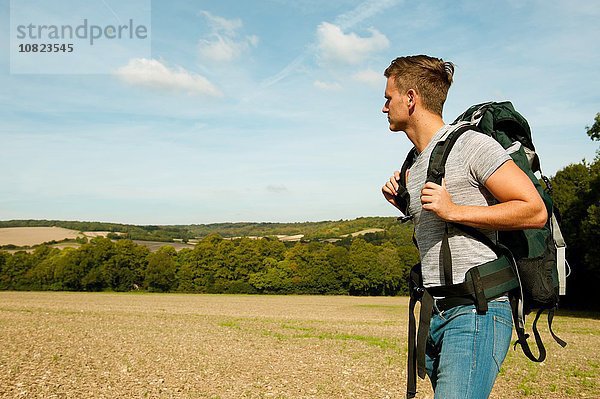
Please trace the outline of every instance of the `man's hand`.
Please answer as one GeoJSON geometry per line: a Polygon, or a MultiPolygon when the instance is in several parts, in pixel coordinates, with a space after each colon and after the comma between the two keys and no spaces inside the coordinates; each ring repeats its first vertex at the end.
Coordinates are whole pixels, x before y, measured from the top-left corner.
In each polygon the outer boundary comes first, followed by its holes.
{"type": "Polygon", "coordinates": [[[432,182],[427,182],[421,191],[421,198],[422,208],[427,211],[430,211],[434,213],[443,220],[448,221],[452,212],[456,206],[452,201],[451,197],[446,188],[444,179],[442,179],[442,184],[441,186],[432,182]]]}
{"type": "Polygon", "coordinates": [[[399,186],[398,181],[400,178],[400,171],[395,171],[393,175],[385,184],[382,188],[382,192],[387,201],[397,208],[399,209],[399,207],[396,203],[394,199],[397,193],[397,189],[399,186]]]}

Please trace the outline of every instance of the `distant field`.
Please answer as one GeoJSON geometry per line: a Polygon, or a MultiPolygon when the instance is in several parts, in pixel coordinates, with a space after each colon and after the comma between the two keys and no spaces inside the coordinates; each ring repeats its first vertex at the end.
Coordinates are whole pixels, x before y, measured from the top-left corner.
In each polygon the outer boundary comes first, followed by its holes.
{"type": "Polygon", "coordinates": [[[61,241],[67,239],[74,239],[81,235],[81,233],[77,231],[58,227],[10,227],[6,228],[0,228],[0,245],[30,246],[42,244],[42,243],[52,241],[61,241]]]}
{"type": "MultiPolygon", "coordinates": [[[[96,237],[105,237],[111,232],[105,231],[83,232],[57,227],[11,227],[7,228],[0,228],[0,246],[12,244],[18,247],[29,247],[38,245],[52,241],[74,240],[75,238],[84,236],[90,239],[96,237]]],[[[153,252],[166,245],[172,246],[177,250],[185,248],[193,248],[194,245],[182,243],[173,243],[153,241],[148,241],[134,240],[136,244],[143,245],[149,248],[153,252]]],[[[75,242],[67,242],[53,245],[51,246],[61,249],[69,247],[76,248],[81,245],[75,242]]],[[[16,252],[16,250],[12,250],[8,252],[16,252]]]]}
{"type": "MultiPolygon", "coordinates": [[[[407,298],[381,297],[263,296],[26,292],[0,292],[0,398],[198,398],[214,399],[263,398],[346,398],[375,399],[404,397],[407,298]]],[[[599,398],[600,394],[597,378],[600,370],[600,320],[579,313],[555,318],[556,332],[570,343],[565,350],[552,344],[543,330],[549,348],[549,359],[541,365],[530,362],[519,352],[510,351],[491,398],[599,398]]],[[[428,381],[420,381],[421,398],[432,398],[428,381]]]]}
{"type": "Polygon", "coordinates": [[[133,240],[136,244],[140,245],[145,246],[152,252],[156,251],[160,248],[164,246],[169,246],[173,247],[177,251],[186,248],[193,249],[195,245],[191,244],[181,243],[175,242],[167,242],[151,241],[133,240]]]}

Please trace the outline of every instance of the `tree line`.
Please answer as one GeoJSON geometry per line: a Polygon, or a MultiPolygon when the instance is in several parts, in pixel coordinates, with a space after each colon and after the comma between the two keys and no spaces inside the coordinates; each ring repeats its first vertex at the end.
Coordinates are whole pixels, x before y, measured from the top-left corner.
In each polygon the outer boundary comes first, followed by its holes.
{"type": "Polygon", "coordinates": [[[228,240],[214,234],[205,237],[192,249],[182,249],[177,253],[173,247],[165,246],[152,254],[146,247],[125,239],[114,241],[100,236],[77,248],[58,249],[42,245],[32,252],[20,251],[13,254],[0,251],[0,290],[33,290],[116,291],[146,290],[153,292],[226,293],[386,295],[407,295],[407,275],[410,268],[418,259],[417,251],[406,236],[408,229],[398,227],[386,232],[374,233],[358,238],[347,238],[334,244],[318,241],[287,244],[273,238],[228,240]]]}
{"type": "Polygon", "coordinates": [[[362,217],[352,220],[282,223],[258,222],[244,222],[182,225],[135,225],[101,222],[50,220],[14,220],[0,221],[0,228],[9,227],[61,227],[78,231],[107,231],[112,233],[111,238],[125,238],[137,240],[171,242],[178,240],[187,241],[192,238],[203,237],[216,233],[223,237],[266,236],[303,234],[307,240],[337,238],[343,235],[370,228],[379,228],[386,229],[395,224],[395,218],[385,217],[362,217]]]}

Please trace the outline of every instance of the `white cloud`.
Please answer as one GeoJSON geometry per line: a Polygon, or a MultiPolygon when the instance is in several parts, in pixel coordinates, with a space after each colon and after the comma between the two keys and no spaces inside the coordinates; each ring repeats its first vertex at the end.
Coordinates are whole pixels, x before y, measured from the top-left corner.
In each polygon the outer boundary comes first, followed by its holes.
{"type": "Polygon", "coordinates": [[[192,94],[200,94],[212,96],[222,96],[222,93],[207,79],[200,75],[191,73],[183,68],[179,67],[175,69],[169,68],[160,61],[153,59],[140,58],[130,59],[127,65],[117,69],[114,74],[123,81],[131,85],[148,87],[156,89],[182,91],[192,94]]]}
{"type": "MultiPolygon", "coordinates": [[[[341,30],[347,30],[352,28],[357,24],[382,12],[398,4],[401,0],[367,0],[359,5],[354,9],[339,15],[334,20],[334,24],[338,26],[341,30]]],[[[266,87],[273,85],[286,78],[300,68],[305,59],[309,54],[309,50],[305,50],[305,52],[298,56],[278,73],[264,80],[262,85],[266,87]]],[[[300,4],[294,4],[297,8],[300,4]]]]}
{"type": "Polygon", "coordinates": [[[334,62],[350,64],[356,64],[361,62],[372,53],[386,49],[389,45],[389,41],[386,36],[375,29],[370,29],[371,36],[367,37],[361,37],[354,33],[345,34],[339,26],[327,22],[323,22],[317,27],[318,48],[321,59],[326,62],[334,62]]]}
{"type": "Polygon", "coordinates": [[[343,87],[337,82],[325,82],[317,80],[313,83],[315,87],[320,88],[318,89],[332,91],[339,90],[343,87]]]}
{"type": "Polygon", "coordinates": [[[227,62],[232,61],[251,48],[257,46],[259,39],[257,35],[251,35],[239,38],[238,32],[243,26],[242,20],[238,19],[231,20],[211,14],[207,11],[200,12],[207,20],[211,28],[211,32],[207,38],[200,39],[198,43],[198,50],[203,58],[211,61],[222,62],[227,62]]]}
{"type": "Polygon", "coordinates": [[[373,70],[369,69],[368,70],[364,70],[356,73],[352,76],[354,80],[365,83],[369,85],[377,87],[382,85],[385,80],[382,72],[377,72],[373,70]]]}

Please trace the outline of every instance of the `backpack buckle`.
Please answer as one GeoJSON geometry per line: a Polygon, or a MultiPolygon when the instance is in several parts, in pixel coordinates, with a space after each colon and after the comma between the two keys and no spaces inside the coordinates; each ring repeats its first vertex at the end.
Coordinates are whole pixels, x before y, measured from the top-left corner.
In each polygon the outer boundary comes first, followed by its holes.
{"type": "Polygon", "coordinates": [[[441,184],[441,180],[445,175],[445,166],[441,165],[439,166],[434,168],[429,171],[430,175],[428,179],[428,180],[437,184],[441,184]]]}
{"type": "Polygon", "coordinates": [[[415,217],[411,215],[406,215],[404,216],[397,217],[397,221],[401,221],[399,222],[403,224],[413,219],[415,217]]]}

